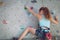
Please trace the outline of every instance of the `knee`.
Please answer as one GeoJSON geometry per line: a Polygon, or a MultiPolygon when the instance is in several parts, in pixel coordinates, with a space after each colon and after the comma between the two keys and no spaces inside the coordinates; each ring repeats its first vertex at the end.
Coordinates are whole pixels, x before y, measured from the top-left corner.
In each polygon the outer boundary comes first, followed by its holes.
{"type": "Polygon", "coordinates": [[[27,27],[27,28],[30,32],[31,28],[31,27],[27,27]]]}

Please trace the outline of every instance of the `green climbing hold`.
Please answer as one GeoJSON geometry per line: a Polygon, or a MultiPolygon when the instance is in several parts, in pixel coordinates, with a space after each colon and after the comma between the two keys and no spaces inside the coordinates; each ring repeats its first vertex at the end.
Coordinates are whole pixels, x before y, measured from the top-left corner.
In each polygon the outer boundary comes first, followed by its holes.
{"type": "Polygon", "coordinates": [[[25,28],[20,28],[23,29],[25,28]]]}
{"type": "Polygon", "coordinates": [[[25,10],[28,10],[26,9],[28,8],[24,7],[25,10]]]}

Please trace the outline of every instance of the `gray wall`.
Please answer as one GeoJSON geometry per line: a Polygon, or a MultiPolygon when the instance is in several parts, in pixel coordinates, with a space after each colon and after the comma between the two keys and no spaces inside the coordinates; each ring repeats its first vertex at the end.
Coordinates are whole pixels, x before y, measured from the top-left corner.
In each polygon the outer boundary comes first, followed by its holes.
{"type": "MultiPolygon", "coordinates": [[[[32,15],[28,15],[28,14],[24,8],[24,6],[25,4],[29,6],[33,6],[34,7],[34,11],[37,13],[39,8],[42,6],[42,0],[37,0],[37,3],[33,4],[30,2],[32,0],[25,0],[27,1],[21,0],[1,0],[6,4],[2,6],[0,6],[0,39],[9,39],[13,37],[19,37],[20,34],[21,36],[21,34],[26,28],[27,27],[31,26],[35,28],[37,27],[38,23],[38,22],[37,18],[32,15]],[[3,24],[6,22],[8,24],[3,24]]],[[[55,13],[58,17],[59,20],[60,20],[59,15],[60,11],[60,7],[59,9],[60,5],[60,1],[58,0],[44,0],[43,2],[44,6],[46,6],[51,10],[55,11],[55,13]]],[[[59,22],[59,24],[58,25],[52,24],[51,25],[51,31],[53,35],[60,35],[60,32],[59,34],[60,30],[60,28],[59,30],[60,26],[59,28],[60,21],[59,22]]],[[[31,37],[33,36],[32,35],[30,34],[25,37],[31,37]],[[31,35],[31,36],[30,36],[30,35],[31,35]]]]}

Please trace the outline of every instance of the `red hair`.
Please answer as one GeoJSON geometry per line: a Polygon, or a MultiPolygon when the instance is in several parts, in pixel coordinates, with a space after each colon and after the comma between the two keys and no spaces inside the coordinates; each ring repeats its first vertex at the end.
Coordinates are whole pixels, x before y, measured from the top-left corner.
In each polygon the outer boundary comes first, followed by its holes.
{"type": "Polygon", "coordinates": [[[47,7],[42,7],[39,9],[39,13],[42,9],[44,13],[44,16],[48,19],[52,18],[51,17],[49,10],[47,7]]]}

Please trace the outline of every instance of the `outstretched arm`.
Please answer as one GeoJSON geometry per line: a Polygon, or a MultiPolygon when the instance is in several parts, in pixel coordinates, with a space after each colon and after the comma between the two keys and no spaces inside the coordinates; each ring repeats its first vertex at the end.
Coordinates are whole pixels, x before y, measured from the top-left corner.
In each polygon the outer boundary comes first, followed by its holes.
{"type": "Polygon", "coordinates": [[[56,23],[54,24],[58,24],[58,19],[56,15],[54,19],[51,17],[51,22],[56,23]]]}
{"type": "Polygon", "coordinates": [[[35,16],[37,17],[39,15],[35,13],[32,9],[27,6],[26,7],[30,13],[31,13],[35,16]]]}

